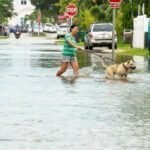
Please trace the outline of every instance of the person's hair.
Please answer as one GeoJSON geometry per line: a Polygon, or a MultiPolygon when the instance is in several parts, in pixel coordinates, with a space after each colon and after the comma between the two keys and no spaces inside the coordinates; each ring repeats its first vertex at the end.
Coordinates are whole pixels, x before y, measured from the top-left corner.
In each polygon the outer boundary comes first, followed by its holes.
{"type": "Polygon", "coordinates": [[[74,27],[77,27],[77,25],[73,24],[72,26],[71,24],[70,31],[71,32],[74,27]]]}

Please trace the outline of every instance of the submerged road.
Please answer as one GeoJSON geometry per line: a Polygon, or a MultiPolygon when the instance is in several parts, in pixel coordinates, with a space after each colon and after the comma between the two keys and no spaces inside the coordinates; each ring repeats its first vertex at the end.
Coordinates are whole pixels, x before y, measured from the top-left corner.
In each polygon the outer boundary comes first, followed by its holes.
{"type": "Polygon", "coordinates": [[[100,59],[93,55],[87,57],[83,52],[79,56],[79,62],[81,66],[80,71],[81,76],[74,81],[71,77],[73,71],[69,68],[65,76],[67,77],[59,78],[55,76],[57,70],[60,65],[61,53],[62,46],[55,44],[53,37],[31,37],[26,34],[22,34],[20,39],[16,40],[13,35],[8,39],[0,40],[0,150],[92,150],[150,150],[150,116],[149,118],[150,110],[149,92],[150,86],[150,77],[147,60],[143,59],[143,57],[135,57],[137,64],[137,71],[129,75],[129,82],[106,80],[104,77],[104,69],[102,68],[100,59]]]}

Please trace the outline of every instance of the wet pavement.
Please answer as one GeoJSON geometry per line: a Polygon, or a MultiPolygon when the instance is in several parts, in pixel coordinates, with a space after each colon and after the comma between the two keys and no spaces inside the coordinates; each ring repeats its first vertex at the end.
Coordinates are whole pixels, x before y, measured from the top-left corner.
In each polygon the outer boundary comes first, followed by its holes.
{"type": "Polygon", "coordinates": [[[0,40],[0,118],[0,149],[5,150],[91,150],[150,150],[150,116],[149,118],[150,111],[149,90],[150,88],[149,59],[137,56],[134,57],[138,69],[134,72],[129,74],[128,82],[116,80],[105,80],[104,70],[101,66],[101,59],[95,55],[87,54],[84,52],[78,53],[78,58],[80,66],[80,76],[75,80],[71,79],[72,71],[70,67],[63,78],[59,78],[55,76],[60,64],[61,52],[62,46],[55,44],[53,39],[40,37],[29,37],[26,35],[22,35],[20,39],[16,40],[13,36],[9,39],[5,40],[0,40]]]}

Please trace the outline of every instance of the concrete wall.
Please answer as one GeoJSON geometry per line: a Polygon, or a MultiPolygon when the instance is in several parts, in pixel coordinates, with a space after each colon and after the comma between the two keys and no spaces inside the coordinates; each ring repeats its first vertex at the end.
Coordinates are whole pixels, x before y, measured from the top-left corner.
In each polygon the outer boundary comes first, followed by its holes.
{"type": "Polygon", "coordinates": [[[146,17],[146,15],[141,15],[143,16],[139,16],[136,18],[134,18],[134,24],[133,39],[133,48],[142,48],[142,50],[145,46],[145,34],[148,30],[148,24],[149,18],[146,17]]]}

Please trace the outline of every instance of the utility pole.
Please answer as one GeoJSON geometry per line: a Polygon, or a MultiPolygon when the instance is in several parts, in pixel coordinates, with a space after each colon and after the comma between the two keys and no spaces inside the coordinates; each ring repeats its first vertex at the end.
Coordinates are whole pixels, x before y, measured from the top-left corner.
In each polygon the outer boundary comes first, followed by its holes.
{"type": "Polygon", "coordinates": [[[115,19],[116,9],[113,8],[113,24],[112,37],[112,64],[114,64],[115,54],[114,56],[115,46],[115,19]]]}

